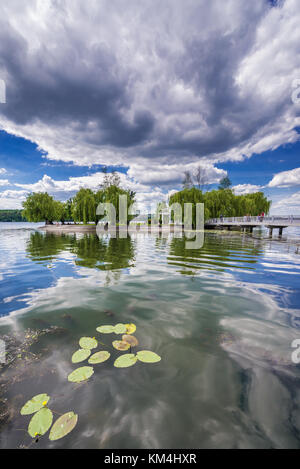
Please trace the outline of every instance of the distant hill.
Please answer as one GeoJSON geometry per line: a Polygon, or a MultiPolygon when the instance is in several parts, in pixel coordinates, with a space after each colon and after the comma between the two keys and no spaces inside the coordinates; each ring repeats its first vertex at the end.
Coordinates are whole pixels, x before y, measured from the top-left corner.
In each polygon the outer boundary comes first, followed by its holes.
{"type": "Polygon", "coordinates": [[[22,210],[0,210],[0,222],[24,222],[28,221],[22,216],[22,210]]]}

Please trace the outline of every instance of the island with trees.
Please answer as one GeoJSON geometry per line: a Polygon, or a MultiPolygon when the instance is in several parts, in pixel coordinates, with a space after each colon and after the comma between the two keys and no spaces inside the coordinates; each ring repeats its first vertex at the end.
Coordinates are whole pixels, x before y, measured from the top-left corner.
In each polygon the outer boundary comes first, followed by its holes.
{"type": "MultiPolygon", "coordinates": [[[[56,200],[47,193],[31,193],[23,203],[22,217],[31,222],[44,221],[46,226],[52,226],[55,222],[63,225],[71,223],[84,231],[96,225],[106,215],[98,215],[96,211],[99,203],[112,203],[116,211],[116,224],[120,223],[119,204],[119,195],[127,195],[127,212],[135,202],[135,192],[120,187],[120,178],[115,172],[110,175],[106,174],[99,190],[95,191],[88,188],[81,188],[74,197],[64,202],[56,200]]],[[[227,176],[220,181],[218,189],[204,191],[205,175],[199,170],[194,177],[187,171],[184,176],[183,188],[170,196],[168,202],[170,206],[175,203],[180,204],[183,210],[185,203],[193,203],[193,227],[195,227],[196,212],[195,208],[197,203],[204,203],[204,214],[205,220],[222,216],[227,217],[256,216],[262,213],[268,214],[271,204],[262,191],[240,195],[236,195],[231,187],[231,180],[227,176]]],[[[167,202],[160,202],[157,207],[156,218],[162,223],[161,211],[168,210],[167,202]]],[[[128,215],[128,223],[136,216],[128,215]]],[[[149,224],[152,222],[149,217],[149,224]]],[[[171,217],[175,216],[172,212],[171,217]]]]}

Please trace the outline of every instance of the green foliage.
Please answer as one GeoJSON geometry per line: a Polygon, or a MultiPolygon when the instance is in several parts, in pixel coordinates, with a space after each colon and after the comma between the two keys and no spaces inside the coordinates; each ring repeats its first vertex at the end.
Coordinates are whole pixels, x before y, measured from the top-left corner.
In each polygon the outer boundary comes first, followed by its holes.
{"type": "Polygon", "coordinates": [[[29,435],[33,438],[44,435],[49,429],[51,427],[53,419],[53,415],[50,409],[46,408],[43,408],[37,412],[32,418],[29,423],[28,430],[29,435]]]}
{"type": "Polygon", "coordinates": [[[32,414],[38,411],[44,407],[48,402],[50,398],[47,394],[40,394],[35,396],[24,405],[20,411],[21,415],[27,415],[32,414]]]}
{"type": "Polygon", "coordinates": [[[22,210],[0,210],[0,222],[23,222],[27,221],[22,214],[22,210]]]}
{"type": "Polygon", "coordinates": [[[81,222],[86,224],[90,221],[96,222],[96,211],[97,205],[95,196],[94,192],[90,189],[81,188],[77,193],[73,200],[72,207],[72,214],[74,221],[81,222]]]}
{"type": "Polygon", "coordinates": [[[134,365],[137,361],[137,357],[133,354],[124,354],[117,358],[114,363],[114,366],[118,368],[126,368],[134,365]]]}
{"type": "Polygon", "coordinates": [[[96,339],[94,338],[87,337],[83,337],[79,340],[79,344],[82,349],[92,349],[97,347],[98,345],[98,343],[96,339]]]}
{"type": "Polygon", "coordinates": [[[114,326],[109,325],[99,326],[96,330],[101,333],[107,334],[112,333],[119,334],[123,334],[127,332],[127,325],[125,324],[120,323],[114,326]]]}
{"type": "Polygon", "coordinates": [[[161,361],[161,357],[155,353],[150,351],[143,350],[136,353],[138,354],[136,355],[138,360],[145,363],[155,363],[161,361]]]}
{"type": "MultiPolygon", "coordinates": [[[[182,213],[184,213],[184,204],[189,202],[194,204],[199,203],[204,203],[204,210],[205,220],[212,218],[218,218],[222,215],[225,217],[239,217],[247,215],[257,216],[263,212],[268,215],[271,205],[271,201],[268,200],[262,192],[242,195],[235,195],[231,189],[225,189],[208,191],[204,194],[198,189],[194,187],[191,189],[184,189],[181,191],[177,192],[170,197],[169,204],[178,203],[182,206],[182,213]]],[[[193,211],[193,226],[195,229],[195,218],[196,210],[194,206],[193,211]]]]}
{"type": "Polygon", "coordinates": [[[79,363],[85,360],[89,357],[91,353],[90,349],[78,349],[72,356],[72,363],[79,363]]]}
{"type": "MultiPolygon", "coordinates": [[[[120,223],[120,217],[119,196],[125,195],[127,198],[127,214],[130,210],[135,201],[135,192],[127,190],[120,188],[118,185],[112,184],[111,185],[107,185],[101,189],[97,193],[96,191],[95,197],[97,204],[102,203],[110,203],[114,206],[116,213],[116,223],[120,223]]],[[[134,219],[136,215],[127,215],[127,223],[134,219]]],[[[106,216],[104,215],[99,215],[96,217],[100,220],[106,216]]]]}
{"type": "Polygon", "coordinates": [[[114,331],[114,326],[108,325],[103,325],[105,326],[100,326],[97,328],[96,329],[99,333],[108,334],[113,333],[114,331]]]}
{"type": "Polygon", "coordinates": [[[68,381],[72,382],[77,383],[84,381],[88,379],[93,375],[94,371],[92,367],[86,366],[85,367],[81,367],[76,369],[71,373],[68,376],[68,381]]]}
{"type": "Polygon", "coordinates": [[[55,441],[62,438],[68,434],[73,430],[77,423],[78,419],[78,415],[74,414],[74,412],[68,412],[57,419],[55,423],[53,425],[50,432],[49,438],[51,441],[55,441]]]}
{"type": "MultiPolygon", "coordinates": [[[[201,190],[194,187],[191,188],[186,188],[181,191],[175,193],[170,197],[169,201],[169,205],[176,203],[180,203],[182,210],[182,217],[184,216],[184,203],[193,203],[192,210],[192,225],[194,229],[196,225],[196,203],[204,203],[204,196],[201,190]]],[[[173,211],[171,218],[174,222],[174,216],[173,211]]],[[[182,218],[182,223],[184,221],[182,218]]]]}
{"type": "Polygon", "coordinates": [[[228,189],[232,186],[232,183],[230,179],[228,178],[230,177],[225,177],[222,179],[221,180],[219,184],[219,190],[228,189]]]}
{"type": "Polygon", "coordinates": [[[118,324],[114,327],[114,330],[115,334],[124,334],[126,332],[127,328],[125,324],[120,323],[118,324]]]}
{"type": "MultiPolygon", "coordinates": [[[[35,414],[31,419],[28,426],[28,433],[33,438],[37,438],[36,441],[48,431],[52,424],[53,418],[53,413],[46,405],[50,398],[47,394],[40,394],[35,396],[23,406],[20,413],[23,415],[35,414]]],[[[61,438],[70,433],[77,424],[78,416],[72,412],[68,412],[60,417],[54,424],[50,432],[49,439],[53,441],[61,438]]]]}
{"type": "Polygon", "coordinates": [[[88,361],[91,364],[97,364],[102,363],[106,361],[110,358],[110,353],[106,351],[100,351],[98,352],[97,352],[90,357],[88,361]]]}
{"type": "Polygon", "coordinates": [[[28,221],[32,222],[36,222],[45,221],[47,225],[47,223],[51,223],[55,220],[58,220],[60,215],[60,207],[56,201],[47,193],[33,193],[29,195],[28,194],[27,198],[23,203],[23,210],[22,214],[28,221]]]}

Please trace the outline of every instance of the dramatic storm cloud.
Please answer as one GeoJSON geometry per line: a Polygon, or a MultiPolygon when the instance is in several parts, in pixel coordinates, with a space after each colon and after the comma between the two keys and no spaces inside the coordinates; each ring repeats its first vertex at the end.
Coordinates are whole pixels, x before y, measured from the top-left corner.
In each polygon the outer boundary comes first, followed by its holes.
{"type": "Polygon", "coordinates": [[[80,166],[98,164],[125,166],[130,180],[153,188],[158,186],[167,191],[178,186],[186,169],[194,171],[199,163],[205,168],[209,184],[217,183],[227,173],[217,164],[228,161],[238,161],[298,140],[299,106],[291,101],[293,79],[300,77],[300,0],[288,0],[276,3],[265,0],[246,1],[242,0],[187,0],[183,1],[133,0],[85,0],[11,0],[0,6],[0,76],[6,81],[7,93],[6,104],[0,107],[0,125],[5,131],[36,143],[47,159],[69,162],[80,166]]]}

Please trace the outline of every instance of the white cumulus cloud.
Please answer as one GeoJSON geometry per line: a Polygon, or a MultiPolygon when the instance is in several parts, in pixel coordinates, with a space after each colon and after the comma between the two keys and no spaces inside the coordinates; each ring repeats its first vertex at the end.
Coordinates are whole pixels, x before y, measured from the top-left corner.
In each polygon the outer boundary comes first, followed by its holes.
{"type": "Polygon", "coordinates": [[[300,168],[294,168],[296,169],[281,172],[275,175],[268,185],[270,187],[285,187],[296,186],[300,185],[300,168]]]}

